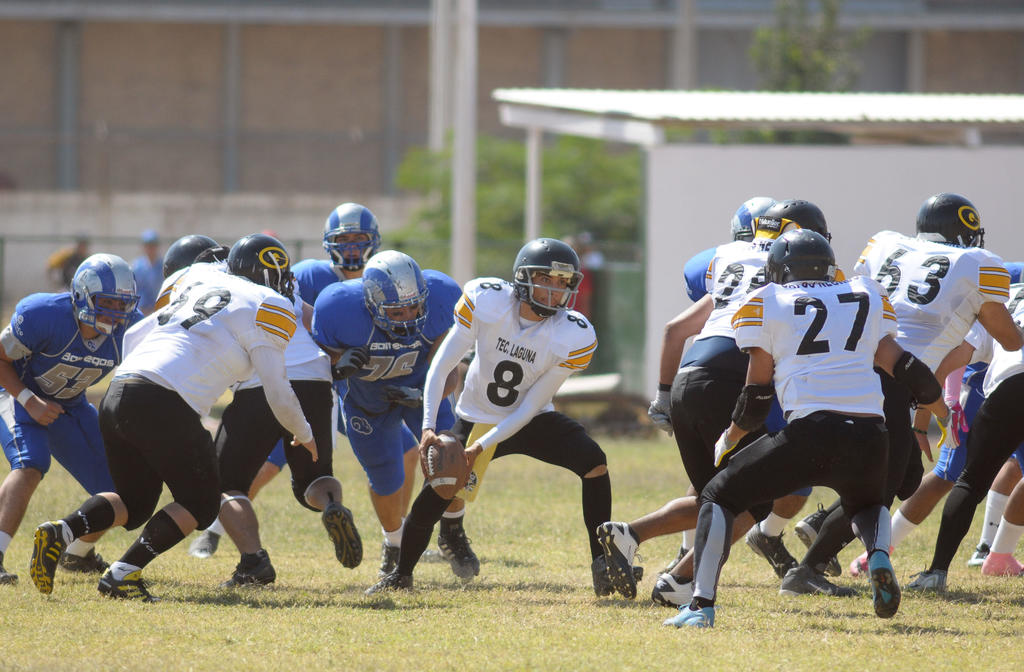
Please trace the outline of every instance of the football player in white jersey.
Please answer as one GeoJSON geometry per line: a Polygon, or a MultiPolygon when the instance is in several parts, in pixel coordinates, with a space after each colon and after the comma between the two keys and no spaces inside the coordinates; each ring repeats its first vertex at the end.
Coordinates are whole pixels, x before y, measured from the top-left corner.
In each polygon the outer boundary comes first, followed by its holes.
{"type": "Polygon", "coordinates": [[[55,566],[67,545],[82,535],[120,525],[130,530],[145,525],[139,537],[101,578],[97,590],[109,597],[154,601],[141,576],[144,567],[195,529],[211,524],[220,506],[220,487],[212,438],[199,420],[229,386],[258,372],[274,416],[294,435],[293,444],[304,446],[314,460],[318,450],[313,433],[286,378],[284,351],[298,325],[292,309],[289,259],[281,243],[271,237],[266,246],[252,248],[244,237],[233,246],[227,260],[228,274],[206,263],[189,269],[189,282],[171,292],[169,304],[136,325],[144,336],[132,346],[106,392],[99,411],[100,424],[116,491],[95,494],[64,519],[44,523],[37,528],[29,573],[40,592],[52,593],[55,566]],[[175,500],[153,515],[164,482],[175,500]]]}
{"type": "MultiPolygon", "coordinates": [[[[944,192],[928,198],[917,213],[916,238],[885,230],[871,237],[853,272],[874,278],[886,289],[898,317],[897,342],[935,371],[948,352],[960,344],[976,318],[998,340],[1011,347],[1020,336],[1003,303],[1007,298],[1010,277],[998,256],[981,248],[984,233],[977,210],[965,197],[944,192]]],[[[923,472],[920,449],[911,429],[910,407],[913,394],[905,385],[887,375],[881,375],[890,448],[886,504],[890,506],[896,496],[905,501],[918,489],[923,472]]],[[[808,551],[807,561],[813,564],[826,562],[853,539],[851,528],[841,509],[835,503],[808,551]]],[[[894,540],[898,542],[927,514],[922,508],[920,517],[897,514],[893,522],[894,540]]],[[[955,443],[955,430],[945,434],[947,442],[955,443]]],[[[926,489],[938,485],[936,478],[925,481],[926,489]]]]}
{"type": "MultiPolygon", "coordinates": [[[[884,619],[896,615],[901,593],[888,557],[889,519],[884,503],[887,435],[883,419],[879,379],[872,369],[876,365],[910,384],[920,401],[942,418],[948,415],[938,383],[929,369],[895,342],[896,315],[877,281],[859,276],[843,282],[834,281],[836,260],[827,240],[812,231],[785,232],[771,247],[766,266],[768,285],[750,294],[732,318],[737,345],[750,355],[746,382],[735,404],[730,425],[715,446],[715,463],[729,462],[702,490],[696,541],[696,568],[693,600],[665,625],[713,627],[718,578],[729,553],[734,518],[756,504],[807,485],[823,485],[835,490],[869,553],[875,613],[884,619]],[[777,394],[789,422],[785,428],[737,450],[741,438],[764,424],[773,394],[777,394]]],[[[803,565],[788,573],[807,570],[803,565]]]]}
{"type": "MultiPolygon", "coordinates": [[[[1013,285],[1007,305],[1018,331],[1016,339],[998,339],[979,323],[969,332],[963,344],[949,355],[948,366],[957,367],[975,359],[990,362],[983,384],[985,398],[974,419],[967,437],[965,466],[946,500],[932,561],[928,570],[918,575],[907,587],[918,590],[945,591],[948,568],[973,519],[976,507],[985,496],[998,471],[1024,438],[1024,424],[1020,418],[1020,400],[1024,394],[1024,337],[1018,325],[1024,325],[1024,285],[1013,285]]],[[[1020,573],[1020,565],[1009,555],[1024,531],[1024,525],[1001,525],[993,550],[986,562],[997,552],[1002,556],[1005,571],[1020,573]]]]}
{"type": "MultiPolygon", "coordinates": [[[[802,200],[784,200],[770,206],[756,219],[754,240],[720,245],[706,271],[707,295],[667,324],[661,356],[659,398],[669,397],[671,423],[686,472],[698,494],[717,471],[713,458],[715,440],[728,425],[730,411],[743,385],[749,358],[737,348],[730,321],[747,294],[765,284],[764,267],[772,243],[784,231],[803,228],[829,237],[825,216],[815,204],[802,200]],[[696,334],[696,339],[684,355],[682,351],[687,337],[696,334]]],[[[610,578],[618,593],[632,600],[636,590],[631,567],[639,543],[695,524],[698,511],[697,498],[689,496],[673,500],[658,510],[628,523],[610,521],[601,525],[599,536],[605,549],[610,578]]],[[[759,502],[749,514],[744,513],[735,531],[741,535],[753,529],[750,545],[770,562],[780,578],[797,564],[780,540],[783,526],[801,507],[812,489],[806,486],[784,499],[785,515],[772,514],[772,502],[759,502]],[[778,527],[762,533],[755,521],[769,521],[778,527]]],[[[651,600],[668,607],[688,603],[692,580],[692,553],[679,559],[674,567],[657,578],[651,600]]],[[[765,426],[744,439],[744,445],[757,438],[762,431],[778,431],[786,424],[777,403],[773,405],[765,426]]],[[[661,408],[667,402],[654,400],[661,408]]]]}
{"type": "MultiPolygon", "coordinates": [[[[441,344],[427,374],[420,451],[425,460],[431,447],[442,443],[434,428],[447,377],[470,347],[477,349],[455,411],[456,421],[451,431],[460,441],[473,472],[464,490],[466,500],[476,497],[488,461],[511,454],[523,454],[571,470],[581,478],[583,518],[587,530],[595,591],[600,595],[611,593],[595,528],[611,514],[611,489],[605,454],[579,423],[552,409],[552,397],[570,374],[587,369],[598,344],[594,329],[585,317],[571,309],[582,276],[578,256],[566,242],[542,237],[526,244],[517,254],[511,283],[497,278],[480,278],[467,283],[455,309],[455,323],[441,344]]],[[[397,569],[368,590],[368,594],[380,591],[412,588],[412,572],[434,529],[455,493],[441,490],[430,480],[417,497],[407,518],[397,569]]]]}

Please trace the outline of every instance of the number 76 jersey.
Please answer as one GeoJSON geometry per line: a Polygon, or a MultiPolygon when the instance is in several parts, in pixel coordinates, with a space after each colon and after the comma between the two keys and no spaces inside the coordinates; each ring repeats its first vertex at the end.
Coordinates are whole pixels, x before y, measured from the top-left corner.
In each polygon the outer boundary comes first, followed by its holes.
{"type": "Polygon", "coordinates": [[[771,354],[775,362],[774,379],[777,396],[788,421],[820,411],[882,415],[882,397],[879,377],[873,370],[874,356],[880,339],[896,332],[896,315],[882,288],[872,279],[859,276],[843,282],[797,281],[783,285],[771,284],[752,293],[732,318],[737,346],[742,349],[759,347],[771,354]]]}
{"type": "MultiPolygon", "coordinates": [[[[521,319],[519,315],[520,303],[511,284],[498,278],[479,278],[466,284],[464,292],[455,307],[455,330],[469,330],[475,340],[476,354],[469,367],[464,390],[457,403],[456,412],[459,416],[476,423],[496,424],[520,405],[524,397],[539,377],[552,368],[561,367],[573,373],[587,368],[597,347],[596,333],[589,321],[577,312],[561,310],[551,317],[535,322],[521,319]]],[[[551,401],[547,400],[539,413],[554,410],[551,401]]]]}
{"type": "Polygon", "coordinates": [[[1003,302],[1009,298],[1010,276],[999,257],[981,248],[963,248],[907,236],[891,231],[882,231],[871,238],[854,268],[854,273],[874,278],[886,289],[898,319],[897,340],[902,347],[915,355],[934,371],[945,355],[953,348],[960,344],[974,322],[981,307],[986,301],[1003,302]]]}

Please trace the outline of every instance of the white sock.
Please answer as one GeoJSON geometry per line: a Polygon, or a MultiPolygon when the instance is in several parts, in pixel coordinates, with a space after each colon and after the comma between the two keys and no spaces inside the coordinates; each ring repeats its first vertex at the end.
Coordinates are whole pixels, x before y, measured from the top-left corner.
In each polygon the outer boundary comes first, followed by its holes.
{"type": "Polygon", "coordinates": [[[86,542],[80,539],[76,539],[68,545],[65,552],[74,556],[83,557],[87,555],[95,546],[95,542],[86,542]]]}
{"type": "Polygon", "coordinates": [[[399,527],[392,531],[382,530],[385,542],[388,546],[395,547],[400,547],[402,539],[405,521],[404,517],[399,527]]]}
{"type": "Polygon", "coordinates": [[[986,544],[991,547],[993,543],[1009,497],[993,490],[989,490],[987,497],[985,511],[985,519],[979,544],[986,544]]]}
{"type": "Polygon", "coordinates": [[[124,579],[128,574],[141,569],[140,567],[128,564],[120,561],[116,561],[110,565],[109,571],[114,579],[119,581],[124,579]]]}
{"type": "Polygon", "coordinates": [[[5,532],[0,531],[0,553],[6,553],[8,547],[12,539],[11,535],[5,532]]]}
{"type": "Polygon", "coordinates": [[[783,518],[771,512],[767,518],[760,522],[759,527],[762,534],[769,537],[777,537],[782,534],[790,518],[783,518]]]}
{"type": "Polygon", "coordinates": [[[442,518],[449,519],[455,519],[464,517],[466,512],[465,508],[453,513],[446,511],[443,513],[442,518]]]}
{"type": "Polygon", "coordinates": [[[225,534],[225,530],[220,521],[219,517],[205,530],[210,532],[219,536],[223,536],[225,534]]]}
{"type": "Polygon", "coordinates": [[[1015,550],[1018,543],[1024,533],[1024,525],[1017,525],[1009,522],[1004,517],[999,526],[991,548],[991,553],[1008,553],[1012,554],[1015,550]]]}
{"type": "Polygon", "coordinates": [[[891,531],[891,546],[896,547],[917,528],[917,524],[913,523],[903,516],[901,510],[899,510],[892,516],[891,531]]]}
{"type": "Polygon", "coordinates": [[[696,531],[694,527],[693,529],[684,530],[682,533],[682,546],[688,549],[694,548],[695,540],[695,535],[696,531]]]}

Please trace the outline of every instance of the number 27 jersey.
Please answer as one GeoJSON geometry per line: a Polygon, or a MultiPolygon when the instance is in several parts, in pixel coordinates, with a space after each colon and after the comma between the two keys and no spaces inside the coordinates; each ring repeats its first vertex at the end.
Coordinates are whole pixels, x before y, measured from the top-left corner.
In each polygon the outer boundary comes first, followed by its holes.
{"type": "MultiPolygon", "coordinates": [[[[520,405],[524,396],[541,375],[555,367],[562,367],[577,373],[587,368],[597,347],[596,333],[586,318],[574,311],[558,311],[555,315],[537,322],[522,320],[519,315],[520,302],[511,283],[497,278],[479,278],[466,284],[464,292],[455,307],[455,329],[470,331],[475,338],[476,354],[470,365],[464,390],[457,403],[456,412],[459,416],[475,423],[496,424],[520,405]]],[[[550,400],[538,412],[554,410],[550,400]]]]}
{"type": "Polygon", "coordinates": [[[783,285],[771,284],[751,294],[733,317],[736,342],[741,349],[759,347],[771,354],[775,362],[774,380],[778,399],[789,421],[817,411],[882,415],[882,399],[880,381],[873,369],[874,355],[882,337],[896,332],[896,315],[882,288],[872,279],[859,276],[843,282],[794,282],[783,285]]]}

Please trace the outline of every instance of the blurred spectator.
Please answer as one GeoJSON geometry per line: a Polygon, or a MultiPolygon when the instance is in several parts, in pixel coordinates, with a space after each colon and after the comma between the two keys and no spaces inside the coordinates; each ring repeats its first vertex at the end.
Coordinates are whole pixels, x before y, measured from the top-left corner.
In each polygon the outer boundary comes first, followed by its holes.
{"type": "Polygon", "coordinates": [[[78,233],[75,242],[56,251],[48,258],[46,266],[47,275],[56,290],[67,291],[78,267],[89,255],[90,238],[85,233],[78,233]]]}
{"type": "Polygon", "coordinates": [[[594,277],[593,272],[600,269],[604,263],[603,255],[596,247],[591,233],[585,231],[567,240],[579,256],[583,275],[576,301],[575,309],[593,321],[593,303],[594,277]]]}
{"type": "Polygon", "coordinates": [[[143,254],[136,258],[132,263],[131,267],[135,277],[139,299],[138,309],[147,316],[153,309],[163,278],[162,267],[163,255],[159,253],[159,238],[157,233],[150,228],[142,232],[140,239],[143,254]]]}

